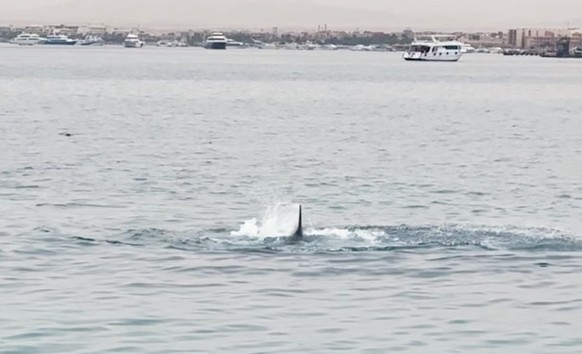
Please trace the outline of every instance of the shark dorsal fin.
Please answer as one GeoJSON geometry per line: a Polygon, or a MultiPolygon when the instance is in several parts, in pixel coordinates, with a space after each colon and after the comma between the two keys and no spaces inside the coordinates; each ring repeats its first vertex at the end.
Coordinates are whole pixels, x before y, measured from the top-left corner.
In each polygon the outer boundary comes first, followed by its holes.
{"type": "Polygon", "coordinates": [[[299,211],[298,222],[297,227],[295,232],[293,233],[292,238],[296,240],[304,238],[303,237],[302,217],[302,207],[303,206],[299,205],[299,211]]]}

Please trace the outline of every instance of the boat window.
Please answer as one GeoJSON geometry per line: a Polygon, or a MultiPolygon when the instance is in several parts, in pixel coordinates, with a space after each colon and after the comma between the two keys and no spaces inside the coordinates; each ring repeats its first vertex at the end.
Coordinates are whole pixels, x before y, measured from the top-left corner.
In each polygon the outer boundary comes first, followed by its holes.
{"type": "Polygon", "coordinates": [[[444,46],[447,50],[458,50],[460,49],[458,45],[448,45],[444,46]]]}
{"type": "Polygon", "coordinates": [[[416,52],[427,53],[431,50],[431,46],[419,45],[414,45],[416,46],[411,46],[410,51],[412,52],[416,52]]]}

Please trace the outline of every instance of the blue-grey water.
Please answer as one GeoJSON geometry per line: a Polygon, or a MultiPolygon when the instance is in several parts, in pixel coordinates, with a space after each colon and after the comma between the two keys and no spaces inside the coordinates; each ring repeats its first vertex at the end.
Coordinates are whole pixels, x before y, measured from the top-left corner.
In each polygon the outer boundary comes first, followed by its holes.
{"type": "Polygon", "coordinates": [[[244,50],[81,48],[23,48],[2,46],[0,52],[0,353],[578,353],[582,351],[582,120],[582,61],[472,54],[455,63],[407,63],[394,53],[244,50]],[[305,239],[295,243],[279,237],[293,229],[296,203],[304,207],[305,239]]]}

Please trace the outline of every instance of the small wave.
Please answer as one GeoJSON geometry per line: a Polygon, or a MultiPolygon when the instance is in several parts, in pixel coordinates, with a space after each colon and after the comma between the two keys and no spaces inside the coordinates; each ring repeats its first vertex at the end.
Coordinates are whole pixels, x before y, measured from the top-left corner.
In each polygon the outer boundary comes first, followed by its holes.
{"type": "Polygon", "coordinates": [[[69,208],[78,208],[82,207],[93,208],[101,208],[122,209],[126,207],[124,206],[110,205],[106,205],[86,203],[39,203],[35,205],[37,206],[35,207],[46,207],[69,208]]]}

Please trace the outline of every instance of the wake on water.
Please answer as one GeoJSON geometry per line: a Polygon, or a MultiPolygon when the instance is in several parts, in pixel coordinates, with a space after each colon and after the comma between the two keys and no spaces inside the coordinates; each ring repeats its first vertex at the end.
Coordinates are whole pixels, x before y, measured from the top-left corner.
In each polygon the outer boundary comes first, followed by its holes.
{"type": "MultiPolygon", "coordinates": [[[[394,251],[412,249],[450,249],[477,248],[485,250],[561,251],[574,252],[582,251],[582,239],[563,230],[544,228],[528,228],[509,226],[437,225],[414,226],[406,225],[351,226],[343,227],[304,227],[304,238],[298,241],[289,238],[297,226],[297,205],[292,206],[280,204],[267,208],[260,219],[253,218],[242,223],[238,230],[218,229],[209,229],[186,232],[175,232],[167,230],[152,229],[127,231],[114,240],[106,240],[110,243],[145,246],[150,245],[193,251],[225,252],[230,251],[286,252],[303,253],[375,251],[394,251]]],[[[77,236],[78,240],[91,242],[96,240],[77,236]]]]}

